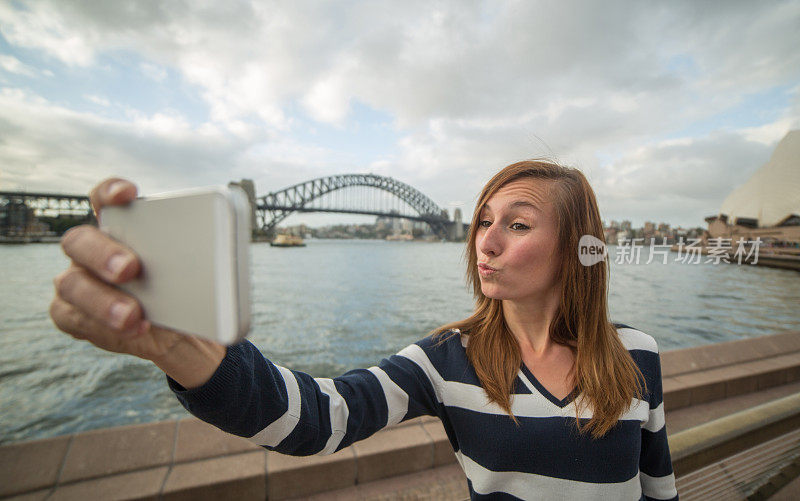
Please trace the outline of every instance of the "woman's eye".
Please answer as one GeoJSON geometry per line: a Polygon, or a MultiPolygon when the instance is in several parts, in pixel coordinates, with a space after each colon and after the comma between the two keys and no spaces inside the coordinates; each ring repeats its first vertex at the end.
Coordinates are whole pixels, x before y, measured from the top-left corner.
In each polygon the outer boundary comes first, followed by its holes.
{"type": "Polygon", "coordinates": [[[482,227],[486,227],[484,228],[491,226],[491,221],[486,220],[482,220],[479,222],[479,226],[482,227]]]}
{"type": "Polygon", "coordinates": [[[522,223],[516,222],[511,225],[511,228],[515,230],[524,230],[529,229],[529,226],[526,225],[522,223]]]}

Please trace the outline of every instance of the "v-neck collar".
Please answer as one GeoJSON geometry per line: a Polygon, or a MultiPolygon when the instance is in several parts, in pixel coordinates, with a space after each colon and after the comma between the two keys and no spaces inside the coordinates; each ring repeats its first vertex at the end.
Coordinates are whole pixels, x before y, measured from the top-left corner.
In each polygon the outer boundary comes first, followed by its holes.
{"type": "Polygon", "coordinates": [[[526,377],[539,393],[541,394],[551,402],[557,406],[563,408],[573,401],[577,395],[577,386],[563,399],[559,400],[544,387],[532,373],[524,362],[521,362],[521,368],[522,374],[526,377]]]}

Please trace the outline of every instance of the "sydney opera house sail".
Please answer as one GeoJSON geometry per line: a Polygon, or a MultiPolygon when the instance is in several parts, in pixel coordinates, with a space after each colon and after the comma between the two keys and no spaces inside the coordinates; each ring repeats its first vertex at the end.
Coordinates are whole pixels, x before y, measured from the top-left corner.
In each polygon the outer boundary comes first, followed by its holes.
{"type": "Polygon", "coordinates": [[[723,202],[720,213],[727,216],[728,224],[750,221],[753,226],[762,227],[772,227],[795,222],[800,216],[800,129],[789,132],[779,143],[769,161],[755,172],[748,181],[734,190],[723,202]]]}

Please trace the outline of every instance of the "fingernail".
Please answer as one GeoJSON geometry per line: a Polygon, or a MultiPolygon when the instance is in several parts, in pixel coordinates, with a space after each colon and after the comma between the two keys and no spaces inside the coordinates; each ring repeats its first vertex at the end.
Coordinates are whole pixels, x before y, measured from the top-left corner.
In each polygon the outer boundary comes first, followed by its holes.
{"type": "Polygon", "coordinates": [[[125,183],[121,181],[116,181],[111,183],[107,189],[107,195],[109,198],[113,198],[125,189],[125,183]]]}
{"type": "Polygon", "coordinates": [[[124,270],[129,264],[131,260],[129,256],[122,254],[115,254],[108,260],[107,264],[107,268],[114,278],[118,277],[124,270]]]}
{"type": "Polygon", "coordinates": [[[128,303],[120,302],[113,303],[110,309],[111,325],[117,329],[122,329],[132,312],[133,312],[134,306],[128,303]]]}

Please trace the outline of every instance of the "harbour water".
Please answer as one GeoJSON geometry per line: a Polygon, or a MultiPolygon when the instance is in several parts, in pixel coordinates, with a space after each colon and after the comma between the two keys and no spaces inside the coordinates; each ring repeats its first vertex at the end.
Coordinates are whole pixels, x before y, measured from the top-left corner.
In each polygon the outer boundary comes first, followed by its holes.
{"type": "MultiPolygon", "coordinates": [[[[253,326],[249,339],[276,363],[317,376],[333,377],[355,368],[368,367],[420,338],[438,325],[469,315],[473,300],[464,283],[463,244],[343,240],[311,240],[305,248],[275,248],[263,243],[251,245],[253,292],[253,326]]],[[[47,316],[52,293],[52,278],[68,265],[57,244],[0,246],[0,394],[0,444],[99,428],[187,416],[166,386],[163,374],[151,364],[131,357],[106,353],[57,331],[47,316]]],[[[675,262],[672,255],[667,263],[618,264],[612,260],[610,307],[613,320],[631,325],[656,337],[661,351],[779,332],[800,327],[800,283],[797,272],[748,265],[675,262]]]]}

